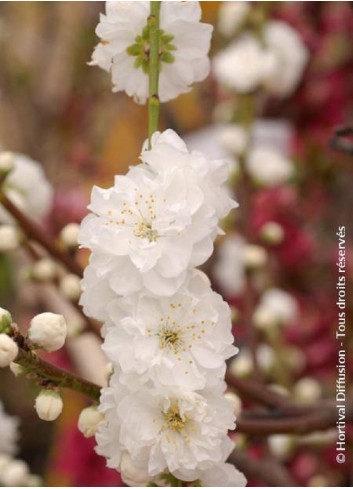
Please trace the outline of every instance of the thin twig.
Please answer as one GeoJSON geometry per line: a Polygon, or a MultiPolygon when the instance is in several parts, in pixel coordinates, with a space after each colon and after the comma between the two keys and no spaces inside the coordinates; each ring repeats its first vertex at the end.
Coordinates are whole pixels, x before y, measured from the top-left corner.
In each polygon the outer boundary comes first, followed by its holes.
{"type": "Polygon", "coordinates": [[[60,249],[54,241],[50,239],[44,231],[33,221],[22,213],[20,209],[9,199],[2,189],[0,189],[0,202],[18,223],[28,238],[38,243],[48,252],[50,256],[58,260],[68,271],[81,277],[83,276],[83,270],[79,263],[77,262],[70,256],[60,249]]]}

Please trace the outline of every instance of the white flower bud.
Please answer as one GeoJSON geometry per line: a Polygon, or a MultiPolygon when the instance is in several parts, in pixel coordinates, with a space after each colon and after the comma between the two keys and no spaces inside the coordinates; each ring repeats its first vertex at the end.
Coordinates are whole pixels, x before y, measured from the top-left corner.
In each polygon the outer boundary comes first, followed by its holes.
{"type": "Polygon", "coordinates": [[[294,443],[293,439],[291,436],[280,434],[275,434],[277,435],[272,435],[268,437],[268,441],[269,447],[274,456],[283,461],[288,460],[293,453],[294,443]]]}
{"type": "Polygon", "coordinates": [[[236,124],[229,124],[221,127],[218,134],[218,139],[220,143],[225,150],[229,152],[237,155],[241,154],[245,151],[248,141],[249,137],[248,133],[243,126],[236,124]]]}
{"type": "Polygon", "coordinates": [[[272,245],[276,245],[281,244],[284,238],[284,232],[283,227],[279,224],[275,222],[267,222],[266,224],[262,226],[260,233],[262,238],[265,243],[272,245]]]}
{"type": "Polygon", "coordinates": [[[261,268],[266,264],[267,260],[267,253],[265,249],[260,246],[256,245],[249,245],[251,244],[245,246],[244,251],[244,261],[245,267],[249,270],[253,270],[261,268]]]}
{"type": "Polygon", "coordinates": [[[260,330],[266,331],[272,328],[278,324],[276,313],[275,315],[270,308],[261,305],[256,308],[253,317],[253,322],[254,326],[260,330]]]}
{"type": "Polygon", "coordinates": [[[10,312],[0,307],[0,333],[6,333],[9,329],[12,323],[12,318],[10,312]]]}
{"type": "Polygon", "coordinates": [[[226,37],[232,37],[244,21],[249,12],[250,8],[249,2],[245,1],[231,1],[227,2],[222,2],[219,10],[218,27],[221,34],[226,37]]]}
{"type": "Polygon", "coordinates": [[[18,347],[15,341],[6,334],[0,334],[0,367],[9,367],[10,363],[14,361],[18,354],[18,347]]]}
{"type": "Polygon", "coordinates": [[[5,175],[12,171],[15,165],[15,161],[13,153],[9,152],[1,152],[0,155],[0,174],[5,174],[5,175]]]}
{"type": "Polygon", "coordinates": [[[22,487],[26,486],[27,480],[29,473],[28,466],[24,461],[20,460],[10,460],[8,464],[5,467],[2,473],[2,485],[6,487],[22,487]]]}
{"type": "Polygon", "coordinates": [[[261,344],[258,348],[256,354],[258,363],[262,371],[267,372],[271,370],[273,368],[275,359],[274,356],[274,352],[272,348],[266,344],[261,344]]]}
{"type": "Polygon", "coordinates": [[[103,418],[103,416],[98,410],[96,406],[91,406],[82,410],[79,416],[78,423],[78,428],[85,437],[89,437],[94,436],[97,430],[98,425],[103,418]]]}
{"type": "Polygon", "coordinates": [[[67,274],[61,279],[59,287],[60,290],[65,297],[72,301],[78,301],[81,295],[80,277],[74,274],[67,274]]]}
{"type": "Polygon", "coordinates": [[[52,421],[56,420],[61,413],[63,408],[63,402],[60,394],[53,390],[45,389],[47,390],[42,390],[35,400],[35,408],[39,418],[45,421],[52,421]]]}
{"type": "Polygon", "coordinates": [[[238,355],[232,360],[229,366],[229,371],[234,375],[238,377],[246,377],[251,374],[253,368],[253,364],[252,359],[250,354],[246,349],[242,349],[238,355]]]}
{"type": "Polygon", "coordinates": [[[61,230],[60,237],[65,246],[69,248],[76,248],[78,245],[78,236],[80,228],[80,225],[76,223],[69,223],[61,230]]]}
{"type": "Polygon", "coordinates": [[[11,362],[9,366],[9,367],[13,374],[17,377],[22,375],[25,373],[25,369],[20,365],[14,362],[11,362]]]}
{"type": "Polygon", "coordinates": [[[241,413],[242,409],[242,402],[240,398],[234,393],[230,391],[229,391],[224,394],[224,398],[228,400],[232,405],[235,417],[236,416],[237,416],[241,413]]]}
{"type": "Polygon", "coordinates": [[[32,274],[33,278],[41,282],[45,282],[53,280],[57,274],[57,265],[52,259],[48,258],[43,258],[38,261],[33,265],[32,270],[32,274]]]}
{"type": "Polygon", "coordinates": [[[21,239],[21,234],[16,226],[8,225],[2,225],[0,228],[0,252],[6,252],[11,251],[15,249],[20,245],[21,239]]]}
{"type": "Polygon", "coordinates": [[[321,386],[319,382],[313,378],[309,377],[304,377],[298,381],[295,385],[293,389],[293,393],[295,398],[303,402],[308,402],[308,403],[317,401],[322,395],[322,390],[321,386]]]}
{"type": "Polygon", "coordinates": [[[67,333],[67,325],[64,316],[48,312],[47,312],[46,313],[42,313],[34,317],[31,322],[28,332],[28,336],[31,342],[36,346],[50,352],[60,349],[64,345],[67,333]]]}

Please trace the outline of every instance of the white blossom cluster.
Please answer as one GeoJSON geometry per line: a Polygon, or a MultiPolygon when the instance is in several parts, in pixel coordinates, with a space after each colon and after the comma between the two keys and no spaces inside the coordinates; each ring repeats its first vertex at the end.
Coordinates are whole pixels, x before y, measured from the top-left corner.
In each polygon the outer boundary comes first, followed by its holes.
{"type": "MultiPolygon", "coordinates": [[[[51,185],[48,181],[40,164],[27,156],[18,153],[4,152],[0,152],[0,173],[6,169],[7,176],[5,182],[1,185],[7,196],[20,210],[33,219],[39,219],[45,216],[51,209],[53,197],[53,189],[51,185]]],[[[4,208],[0,205],[0,224],[4,224],[13,225],[13,219],[4,208]]]]}
{"type": "Polygon", "coordinates": [[[125,176],[117,176],[113,187],[105,190],[97,187],[93,188],[89,214],[83,221],[79,235],[81,245],[91,250],[90,263],[85,271],[81,301],[86,314],[104,322],[104,350],[114,370],[107,388],[103,388],[99,410],[105,417],[98,425],[97,452],[107,458],[108,466],[120,470],[125,482],[133,486],[145,485],[149,482],[165,485],[170,477],[190,482],[196,481],[204,486],[245,486],[245,478],[232,465],[224,463],[234,446],[226,432],[235,428],[234,406],[224,396],[225,361],[236,353],[231,332],[230,307],[211,288],[208,278],[195,268],[205,262],[212,253],[214,240],[220,232],[219,223],[236,204],[228,195],[225,184],[229,173],[226,160],[210,160],[198,152],[189,152],[181,139],[171,129],[153,136],[151,149],[143,148],[140,164],[131,168],[125,176]]]}
{"type": "MultiPolygon", "coordinates": [[[[101,14],[100,21],[96,29],[96,34],[100,37],[101,41],[94,50],[91,63],[111,73],[114,91],[124,91],[138,103],[145,104],[148,97],[149,31],[147,20],[150,13],[150,1],[106,1],[106,14],[101,14]]],[[[159,38],[159,62],[160,66],[159,89],[159,97],[162,103],[189,91],[193,83],[201,81],[208,75],[210,67],[208,55],[212,30],[212,26],[200,22],[201,10],[199,2],[166,1],[161,3],[159,38]]]]}
{"type": "MultiPolygon", "coordinates": [[[[213,71],[219,83],[230,89],[240,93],[248,93],[264,87],[269,93],[279,97],[286,97],[291,95],[297,87],[299,83],[308,60],[308,50],[298,34],[291,26],[284,22],[273,20],[265,23],[262,29],[261,39],[246,28],[242,33],[214,58],[213,71]]],[[[221,2],[218,28],[225,37],[230,37],[239,30],[249,14],[250,2],[221,2]]]]}

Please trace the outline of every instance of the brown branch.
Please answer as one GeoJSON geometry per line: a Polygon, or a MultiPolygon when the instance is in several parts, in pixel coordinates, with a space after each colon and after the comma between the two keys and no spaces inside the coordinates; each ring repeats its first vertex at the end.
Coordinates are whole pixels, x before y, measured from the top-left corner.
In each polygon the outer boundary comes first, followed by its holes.
{"type": "Polygon", "coordinates": [[[0,202],[18,223],[28,238],[40,244],[49,254],[51,256],[57,260],[69,271],[81,277],[83,276],[83,270],[79,263],[78,263],[70,256],[61,250],[54,241],[49,238],[37,224],[22,213],[12,202],[6,195],[2,189],[0,189],[0,202]]]}
{"type": "Polygon", "coordinates": [[[58,387],[71,389],[81,393],[89,397],[95,401],[99,401],[101,387],[54,365],[42,359],[30,349],[24,336],[17,330],[13,328],[8,334],[15,340],[19,348],[19,352],[15,362],[23,367],[25,375],[31,375],[42,385],[54,385],[58,387]]]}
{"type": "MultiPolygon", "coordinates": [[[[265,436],[272,434],[305,434],[328,429],[336,426],[337,416],[337,410],[333,404],[323,409],[318,409],[317,406],[307,406],[311,413],[292,416],[285,415],[283,416],[274,416],[270,414],[264,414],[255,418],[251,413],[245,413],[237,419],[237,424],[236,431],[250,435],[265,436]]],[[[348,407],[346,413],[346,423],[353,423],[353,406],[348,403],[348,407]]]]}
{"type": "MultiPolygon", "coordinates": [[[[225,379],[228,385],[241,393],[244,397],[261,404],[269,408],[278,410],[288,415],[293,414],[307,413],[311,409],[307,406],[297,403],[287,397],[270,390],[270,389],[256,381],[251,379],[244,380],[236,377],[228,371],[225,379]]],[[[324,403],[317,406],[324,408],[324,403]]]]}
{"type": "Polygon", "coordinates": [[[260,481],[264,483],[269,487],[296,487],[299,485],[292,478],[284,467],[274,461],[274,459],[266,457],[260,460],[256,460],[250,457],[248,453],[239,449],[235,449],[230,456],[228,461],[233,464],[242,472],[246,475],[246,477],[260,481]]]}

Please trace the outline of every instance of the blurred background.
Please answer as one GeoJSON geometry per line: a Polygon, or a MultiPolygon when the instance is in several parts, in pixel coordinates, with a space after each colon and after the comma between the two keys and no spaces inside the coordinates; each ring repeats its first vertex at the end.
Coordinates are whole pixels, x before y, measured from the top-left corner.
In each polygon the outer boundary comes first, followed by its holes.
{"type": "MultiPolygon", "coordinates": [[[[252,9],[266,10],[267,18],[284,20],[298,32],[309,52],[309,59],[302,78],[294,92],[285,99],[267,95],[256,108],[257,126],[254,137],[281,148],[294,165],[294,176],[290,181],[274,186],[254,186],[246,196],[235,175],[231,183],[240,206],[236,216],[226,222],[227,238],[220,239],[213,259],[205,266],[215,285],[234,308],[234,331],[237,345],[242,349],[242,363],[232,366],[238,376],[252,376],[254,366],[246,355],[250,343],[244,314],[247,294],[246,285],[241,285],[242,271],[232,261],[232,247],[223,245],[229,237],[235,238],[235,249],[243,237],[265,250],[267,262],[255,279],[254,308],[263,283],[286,291],[295,301],[297,312],[289,326],[270,336],[257,330],[258,364],[265,381],[306,402],[335,396],[337,352],[334,334],[337,327],[336,292],[337,227],[345,224],[347,236],[347,291],[352,285],[352,264],[353,144],[349,140],[342,150],[342,138],[334,136],[338,128],[353,126],[353,11],[349,2],[252,2],[252,9]],[[263,240],[262,229],[270,221],[283,231],[280,241],[263,240]],[[241,281],[235,288],[229,285],[228,270],[241,281]]],[[[94,32],[104,2],[5,2],[0,4],[0,149],[26,154],[42,164],[55,190],[53,208],[43,224],[48,233],[56,237],[65,224],[80,221],[84,217],[92,183],[109,187],[114,174],[125,172],[128,166],[137,163],[141,145],[147,134],[147,108],[135,104],[124,94],[112,94],[109,74],[88,65],[97,38],[94,32]]],[[[9,413],[20,417],[20,457],[28,462],[32,471],[44,478],[44,486],[120,486],[119,474],[104,468],[104,461],[93,453],[94,440],[85,440],[76,428],[77,416],[86,400],[70,392],[63,414],[55,425],[40,421],[33,410],[34,388],[10,372],[0,370],[0,397],[9,413]]],[[[185,138],[191,148],[206,151],[214,157],[225,155],[217,132],[224,119],[228,101],[212,73],[203,83],[196,85],[190,93],[162,106],[160,127],[172,128],[185,138]]],[[[335,461],[334,430],[311,440],[293,436],[269,439],[268,448],[303,486],[351,486],[353,467],[348,463],[339,467],[335,461]]],[[[0,253],[0,303],[9,310],[16,311],[16,320],[25,327],[30,317],[55,303],[55,293],[28,279],[21,271],[22,260],[0,253]]],[[[216,55],[228,43],[217,29],[220,2],[202,2],[203,20],[216,26],[210,56],[216,55]]],[[[264,440],[238,434],[238,444],[256,457],[261,455],[264,440]]],[[[347,390],[352,378],[352,335],[347,324],[347,390]]],[[[70,355],[61,352],[50,357],[61,365],[72,367],[70,355]]],[[[347,427],[347,450],[352,454],[353,429],[347,427]]],[[[347,294],[347,315],[352,318],[353,296],[347,294]]],[[[96,365],[88,366],[92,378],[98,375],[96,365]]],[[[252,480],[249,485],[264,485],[261,480],[252,480]]]]}

